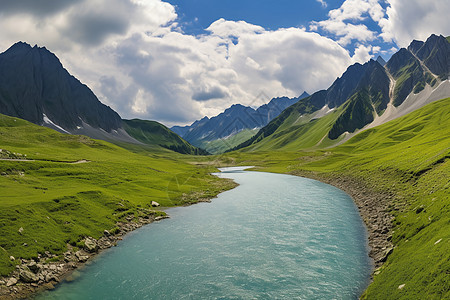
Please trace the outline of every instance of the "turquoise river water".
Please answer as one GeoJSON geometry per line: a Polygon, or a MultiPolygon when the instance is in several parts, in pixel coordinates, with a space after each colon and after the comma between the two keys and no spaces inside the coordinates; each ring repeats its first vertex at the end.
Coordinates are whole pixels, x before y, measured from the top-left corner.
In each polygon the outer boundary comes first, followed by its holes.
{"type": "Polygon", "coordinates": [[[368,254],[367,237],[365,227],[351,198],[344,192],[332,186],[314,180],[286,175],[245,171],[240,168],[225,168],[218,176],[234,179],[240,185],[234,189],[223,193],[211,202],[167,210],[172,218],[143,227],[127,235],[119,245],[102,253],[89,265],[78,271],[78,279],[69,283],[63,283],[53,291],[42,294],[38,299],[357,299],[368,284],[372,266],[368,254]]]}

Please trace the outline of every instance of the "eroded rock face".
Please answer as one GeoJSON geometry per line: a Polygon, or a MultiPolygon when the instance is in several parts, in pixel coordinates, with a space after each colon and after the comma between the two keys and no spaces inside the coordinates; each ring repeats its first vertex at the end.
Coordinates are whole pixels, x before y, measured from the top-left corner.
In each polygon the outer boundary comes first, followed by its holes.
{"type": "Polygon", "coordinates": [[[91,253],[95,252],[99,249],[98,248],[97,240],[91,237],[89,237],[85,239],[84,246],[85,250],[91,253]]]}
{"type": "Polygon", "coordinates": [[[37,263],[33,261],[28,264],[28,268],[31,269],[29,270],[36,274],[40,272],[40,270],[44,267],[40,264],[37,264],[37,263]]]}
{"type": "Polygon", "coordinates": [[[19,274],[19,276],[20,280],[26,283],[33,283],[39,281],[39,277],[28,269],[22,269],[19,274]]]}
{"type": "Polygon", "coordinates": [[[82,251],[77,251],[75,254],[75,255],[77,258],[79,262],[84,262],[88,260],[89,258],[89,256],[84,254],[82,251]]]}

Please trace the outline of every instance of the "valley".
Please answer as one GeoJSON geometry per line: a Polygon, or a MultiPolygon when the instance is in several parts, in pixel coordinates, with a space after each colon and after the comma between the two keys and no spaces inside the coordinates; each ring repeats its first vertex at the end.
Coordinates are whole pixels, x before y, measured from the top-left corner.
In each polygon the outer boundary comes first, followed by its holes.
{"type": "Polygon", "coordinates": [[[18,43],[0,55],[0,273],[0,299],[14,299],[30,295],[44,288],[51,288],[96,253],[98,249],[90,250],[90,242],[108,241],[110,247],[129,231],[165,217],[167,208],[210,201],[219,194],[238,186],[232,180],[213,176],[220,166],[254,166],[253,170],[312,178],[334,185],[351,195],[368,230],[370,253],[374,267],[372,281],[362,295],[361,299],[449,299],[450,244],[450,86],[448,65],[450,42],[442,36],[432,35],[424,42],[416,41],[398,51],[385,64],[381,59],[351,66],[327,89],[295,98],[274,98],[265,106],[255,109],[236,104],[215,117],[202,119],[186,127],[169,128],[155,121],[122,119],[115,111],[100,102],[90,89],[68,73],[54,55],[46,49],[18,43]],[[53,264],[56,269],[48,278],[44,274],[53,264]]]}

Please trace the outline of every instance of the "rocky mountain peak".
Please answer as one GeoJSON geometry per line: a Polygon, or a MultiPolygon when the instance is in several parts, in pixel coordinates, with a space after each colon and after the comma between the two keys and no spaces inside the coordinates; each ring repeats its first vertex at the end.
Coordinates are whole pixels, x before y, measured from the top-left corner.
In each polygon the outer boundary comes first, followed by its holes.
{"type": "Polygon", "coordinates": [[[94,128],[102,129],[108,132],[121,127],[121,117],[110,108],[100,102],[90,89],[68,73],[56,56],[44,47],[32,46],[23,42],[18,42],[0,55],[0,113],[24,119],[39,125],[52,125],[50,127],[66,132],[82,127],[86,124],[94,128]]]}
{"type": "Polygon", "coordinates": [[[442,80],[446,80],[449,76],[450,62],[450,44],[446,38],[441,35],[437,35],[433,34],[424,42],[413,41],[408,48],[408,50],[424,63],[431,72],[436,75],[442,80]]]}

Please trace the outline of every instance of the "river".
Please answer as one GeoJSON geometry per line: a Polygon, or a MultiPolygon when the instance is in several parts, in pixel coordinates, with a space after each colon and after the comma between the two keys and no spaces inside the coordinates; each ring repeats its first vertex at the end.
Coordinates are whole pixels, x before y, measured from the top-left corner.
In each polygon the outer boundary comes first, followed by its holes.
{"type": "Polygon", "coordinates": [[[368,285],[372,266],[368,256],[367,235],[364,225],[352,200],[346,193],[334,187],[314,180],[287,175],[246,171],[241,168],[225,168],[218,176],[232,179],[241,184],[237,188],[223,193],[210,203],[202,203],[187,207],[169,209],[170,219],[148,225],[127,235],[119,245],[102,253],[89,265],[74,274],[79,279],[60,284],[56,290],[41,294],[37,299],[357,299],[368,285]]]}

